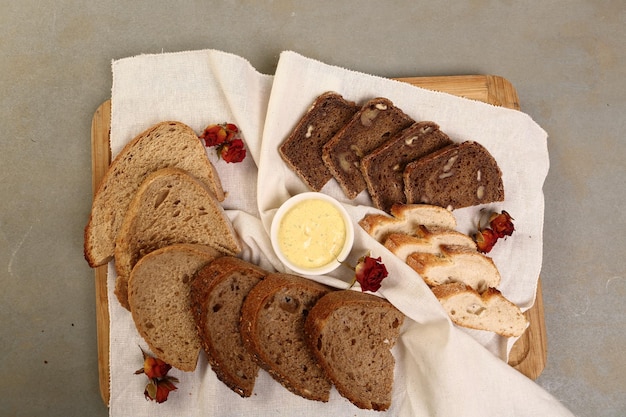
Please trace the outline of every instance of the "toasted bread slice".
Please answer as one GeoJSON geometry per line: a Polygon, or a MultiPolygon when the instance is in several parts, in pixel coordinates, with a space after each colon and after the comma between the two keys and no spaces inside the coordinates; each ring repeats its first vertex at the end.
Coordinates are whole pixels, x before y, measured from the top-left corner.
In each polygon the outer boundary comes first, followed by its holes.
{"type": "Polygon", "coordinates": [[[373,295],[351,290],[342,290],[329,293],[320,299],[309,313],[305,325],[305,329],[308,343],[328,377],[333,382],[339,393],[360,408],[382,411],[388,409],[391,404],[395,359],[390,351],[397,339],[405,316],[388,301],[373,295]]]}
{"type": "Polygon", "coordinates": [[[345,100],[340,94],[333,92],[326,92],[318,97],[297,124],[291,133],[279,147],[279,154],[288,165],[312,191],[320,191],[323,187],[333,176],[324,164],[322,158],[322,148],[351,118],[359,108],[354,102],[345,100]]]}
{"type": "Polygon", "coordinates": [[[206,185],[218,201],[224,201],[224,192],[218,175],[206,154],[206,150],[193,130],[185,124],[173,120],[157,124],[138,135],[122,149],[110,165],[95,195],[89,220],[84,232],[84,255],[90,266],[94,267],[105,264],[113,258],[115,241],[126,211],[134,194],[142,182],[151,173],[159,169],[170,166],[177,167],[186,170],[206,185]]]}
{"type": "Polygon", "coordinates": [[[424,280],[431,287],[452,282],[461,282],[481,293],[490,287],[498,287],[501,278],[500,274],[492,259],[476,250],[462,246],[441,246],[439,254],[415,252],[407,256],[406,263],[417,272],[424,280]]]}
{"type": "Polygon", "coordinates": [[[128,302],[136,328],[156,356],[171,365],[183,371],[193,371],[196,367],[201,344],[191,311],[190,296],[190,283],[194,273],[222,254],[210,246],[182,244],[168,246],[154,251],[142,258],[131,272],[128,283],[128,302]]]}
{"type": "Polygon", "coordinates": [[[361,160],[360,167],[374,206],[389,213],[393,204],[406,203],[403,174],[406,165],[411,162],[453,143],[451,139],[443,132],[439,128],[438,124],[428,121],[417,122],[405,129],[365,156],[361,160]]]}
{"type": "Polygon", "coordinates": [[[406,199],[407,203],[426,203],[454,209],[504,200],[504,188],[502,178],[502,173],[496,161],[486,148],[476,142],[467,141],[459,144],[451,145],[434,152],[407,165],[404,172],[404,182],[406,199]]]}
{"type": "Polygon", "coordinates": [[[376,98],[367,102],[337,134],[323,146],[322,159],[341,187],[348,198],[353,199],[362,191],[366,189],[366,183],[360,169],[360,159],[402,130],[410,126],[414,121],[397,107],[390,100],[383,98],[376,98]]]}
{"type": "Polygon", "coordinates": [[[517,337],[522,335],[528,326],[529,322],[519,308],[507,299],[496,288],[489,288],[481,294],[463,283],[450,283],[433,287],[432,291],[441,303],[453,322],[460,326],[480,330],[491,331],[505,337],[517,337]]]}
{"type": "Polygon", "coordinates": [[[384,243],[388,235],[392,233],[402,233],[410,235],[414,235],[419,232],[420,226],[454,229],[457,224],[454,215],[448,210],[442,207],[424,204],[394,204],[390,209],[392,216],[381,214],[369,214],[359,221],[359,225],[369,234],[380,243],[384,243]]]}
{"type": "Polygon", "coordinates": [[[274,273],[269,275],[252,289],[244,302],[241,315],[241,331],[244,344],[260,366],[270,373],[272,377],[290,391],[305,398],[324,402],[328,401],[331,385],[305,341],[304,327],[305,319],[315,303],[331,289],[302,277],[286,274],[274,273]]]}
{"type": "Polygon", "coordinates": [[[244,300],[251,289],[263,279],[268,272],[252,264],[232,256],[223,256],[200,269],[191,283],[191,301],[193,314],[202,345],[212,369],[220,380],[242,397],[249,397],[253,391],[259,367],[243,345],[240,330],[240,315],[244,300]]]}
{"type": "Polygon", "coordinates": [[[409,235],[401,233],[393,233],[388,236],[383,245],[404,262],[406,262],[409,255],[416,252],[432,254],[442,254],[441,246],[462,246],[472,250],[476,250],[476,244],[470,236],[451,229],[433,227],[427,228],[424,226],[420,226],[413,235],[409,235]]]}
{"type": "Polygon", "coordinates": [[[117,275],[115,292],[121,304],[127,308],[126,286],[131,270],[140,258],[153,250],[176,243],[188,243],[208,245],[225,254],[234,255],[241,251],[239,240],[229,220],[220,204],[206,186],[184,171],[176,168],[164,168],[153,173],[143,182],[130,204],[116,240],[115,251],[115,264],[117,275]]]}

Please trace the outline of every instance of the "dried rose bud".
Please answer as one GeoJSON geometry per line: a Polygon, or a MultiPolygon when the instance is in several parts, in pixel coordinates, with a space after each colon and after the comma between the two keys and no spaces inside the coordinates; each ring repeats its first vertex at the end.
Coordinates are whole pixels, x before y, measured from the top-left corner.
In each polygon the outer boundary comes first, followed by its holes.
{"type": "Polygon", "coordinates": [[[149,383],[146,386],[144,393],[145,398],[148,400],[155,401],[158,403],[162,403],[166,401],[170,392],[178,389],[173,383],[179,381],[175,378],[171,377],[167,377],[163,379],[151,379],[149,383]]]}
{"type": "Polygon", "coordinates": [[[231,141],[224,143],[218,150],[219,154],[223,160],[229,163],[235,163],[240,162],[246,157],[246,152],[243,141],[240,139],[235,139],[231,141]]]}
{"type": "Polygon", "coordinates": [[[474,241],[476,242],[477,248],[480,252],[485,253],[489,253],[497,241],[498,237],[496,233],[491,229],[487,228],[481,231],[477,232],[474,237],[474,241]]]}
{"type": "Polygon", "coordinates": [[[143,368],[136,371],[135,370],[135,374],[145,373],[147,377],[151,379],[156,378],[161,378],[165,377],[171,368],[171,366],[160,359],[153,357],[142,350],[142,353],[144,360],[143,368]]]}
{"type": "Polygon", "coordinates": [[[360,259],[355,268],[355,279],[359,282],[362,291],[369,291],[376,292],[381,286],[382,280],[387,277],[388,272],[385,266],[381,261],[381,257],[375,258],[369,256],[365,256],[360,259]]]}
{"type": "Polygon", "coordinates": [[[503,210],[500,215],[495,213],[491,216],[490,220],[490,224],[491,228],[500,239],[506,236],[511,236],[514,230],[514,225],[512,221],[513,220],[509,213],[503,210]]]}

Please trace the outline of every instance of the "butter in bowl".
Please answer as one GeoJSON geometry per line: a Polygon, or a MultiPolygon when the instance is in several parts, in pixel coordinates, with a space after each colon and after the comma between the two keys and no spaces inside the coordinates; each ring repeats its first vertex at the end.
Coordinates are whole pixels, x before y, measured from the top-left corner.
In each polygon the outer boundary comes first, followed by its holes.
{"type": "Polygon", "coordinates": [[[344,207],[335,199],[325,194],[317,192],[305,192],[294,196],[283,203],[277,211],[272,221],[270,233],[271,241],[274,251],[285,266],[296,273],[306,275],[321,275],[329,273],[338,267],[346,259],[350,252],[354,241],[354,229],[352,221],[344,207]]]}

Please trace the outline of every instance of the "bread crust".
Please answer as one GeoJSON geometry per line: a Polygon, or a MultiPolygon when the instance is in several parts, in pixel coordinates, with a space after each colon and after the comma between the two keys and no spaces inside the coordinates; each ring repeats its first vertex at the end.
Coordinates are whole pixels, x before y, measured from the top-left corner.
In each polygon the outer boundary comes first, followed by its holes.
{"type": "Polygon", "coordinates": [[[304,322],[306,316],[317,300],[330,291],[330,288],[311,280],[290,274],[272,273],[250,291],[244,303],[241,313],[241,336],[244,344],[260,367],[266,370],[272,377],[290,391],[305,398],[324,402],[328,401],[331,385],[324,375],[315,358],[306,344],[304,333],[304,322]],[[260,337],[270,331],[267,327],[268,322],[261,323],[260,315],[270,307],[276,310],[282,309],[291,314],[292,321],[281,325],[293,330],[294,339],[287,345],[283,339],[277,342],[289,347],[289,351],[280,357],[280,363],[270,354],[266,345],[267,340],[260,337]],[[284,372],[289,365],[303,369],[311,383],[306,385],[298,381],[296,375],[284,372]],[[301,297],[298,293],[305,293],[308,297],[301,297]]]}
{"type": "Polygon", "coordinates": [[[220,381],[242,397],[248,397],[252,394],[258,370],[258,366],[244,347],[239,330],[240,313],[243,302],[250,289],[262,280],[269,272],[253,264],[232,256],[223,256],[215,260],[198,271],[191,284],[191,301],[192,311],[202,346],[211,367],[220,381]],[[235,274],[237,275],[237,288],[230,288],[231,294],[236,292],[242,299],[235,299],[239,303],[220,304],[218,308],[210,303],[216,291],[224,290],[223,287],[235,274]],[[219,320],[226,320],[225,314],[229,316],[236,316],[236,322],[215,323],[219,320]],[[232,345],[229,351],[220,350],[220,346],[224,347],[227,343],[232,345]],[[218,340],[212,337],[212,326],[214,326],[218,340]],[[239,360],[234,363],[230,360],[234,355],[239,360]],[[246,374],[249,368],[252,374],[246,374]],[[209,320],[211,313],[213,318],[209,320]]]}

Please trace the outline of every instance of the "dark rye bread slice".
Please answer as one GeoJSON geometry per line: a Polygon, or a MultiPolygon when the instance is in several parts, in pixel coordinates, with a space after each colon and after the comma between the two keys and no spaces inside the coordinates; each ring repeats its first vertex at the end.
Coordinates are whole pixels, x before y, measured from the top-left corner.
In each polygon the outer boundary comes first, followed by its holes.
{"type": "Polygon", "coordinates": [[[396,342],[405,316],[386,300],[370,294],[349,290],[333,291],[321,298],[309,313],[305,325],[307,341],[329,379],[333,382],[339,393],[360,408],[382,411],[390,408],[394,375],[395,360],[390,350],[396,342]]]}
{"type": "Polygon", "coordinates": [[[361,163],[361,171],[366,182],[369,193],[375,206],[384,211],[389,212],[393,204],[406,202],[404,187],[403,173],[407,164],[454,142],[444,133],[435,122],[424,121],[415,123],[395,136],[373,151],[362,158],[361,163]]]}
{"type": "Polygon", "coordinates": [[[305,341],[304,325],[307,315],[317,301],[331,290],[327,287],[308,279],[290,274],[274,273],[269,275],[252,289],[244,302],[241,314],[241,331],[244,344],[258,364],[287,389],[304,398],[326,402],[329,398],[331,384],[324,374],[305,341]]]}
{"type": "Polygon", "coordinates": [[[322,160],[322,148],[351,118],[359,108],[354,102],[345,100],[340,94],[333,92],[326,92],[318,97],[297,124],[295,128],[279,147],[279,153],[287,164],[312,191],[320,191],[323,187],[332,177],[331,172],[327,169],[322,160]]]}
{"type": "Polygon", "coordinates": [[[388,99],[384,98],[376,98],[367,102],[337,134],[328,142],[324,146],[322,152],[322,159],[348,198],[354,199],[361,191],[365,190],[367,186],[360,169],[360,159],[402,130],[410,126],[414,121],[388,99]]]}
{"type": "Polygon", "coordinates": [[[221,381],[242,397],[249,397],[253,391],[259,367],[243,345],[240,330],[240,315],[244,300],[250,290],[269,273],[255,265],[231,256],[224,256],[215,260],[198,271],[191,284],[191,307],[201,343],[211,367],[221,381]]]}
{"type": "Polygon", "coordinates": [[[407,203],[426,203],[446,207],[451,210],[476,205],[504,200],[504,188],[502,180],[502,173],[496,161],[486,148],[474,141],[466,141],[461,143],[448,146],[432,153],[407,165],[404,172],[404,180],[407,203]]]}

